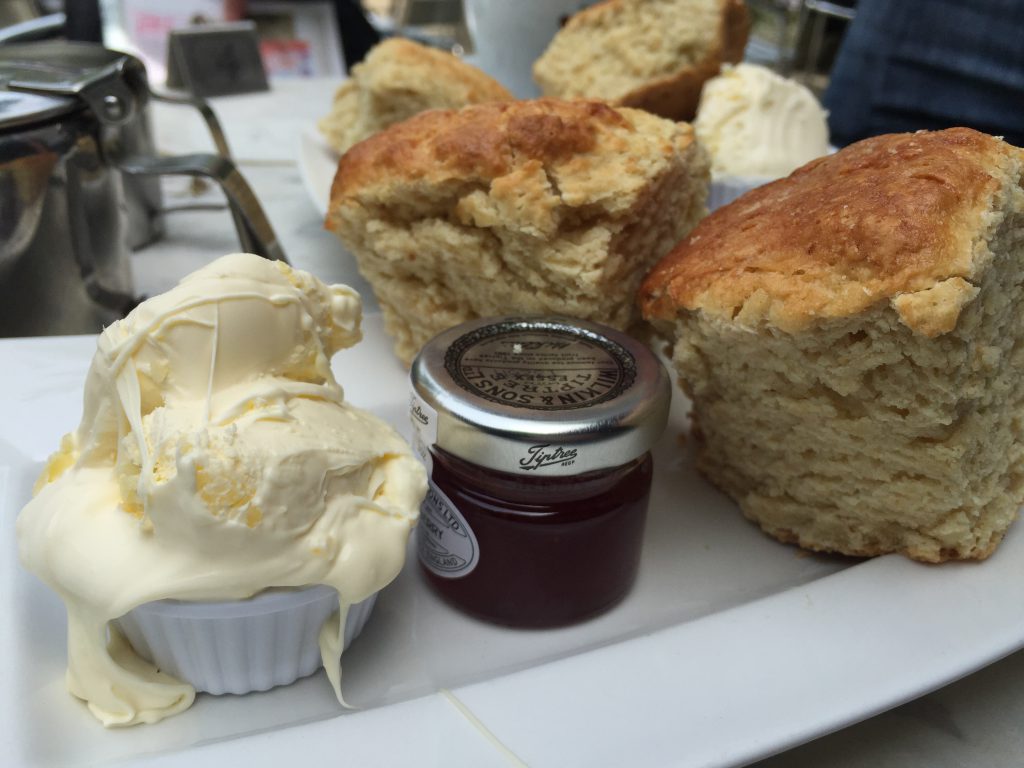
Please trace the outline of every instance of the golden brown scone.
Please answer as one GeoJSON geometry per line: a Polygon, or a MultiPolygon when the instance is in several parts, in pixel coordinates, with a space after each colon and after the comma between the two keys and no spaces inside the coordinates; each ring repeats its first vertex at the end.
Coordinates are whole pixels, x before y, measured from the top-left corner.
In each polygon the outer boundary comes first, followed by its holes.
{"type": "Polygon", "coordinates": [[[749,31],[749,20],[744,0],[607,0],[573,15],[555,37],[545,52],[534,64],[534,78],[545,96],[601,98],[618,105],[636,107],[674,120],[692,120],[695,116],[703,83],[718,74],[723,63],[736,63],[742,59],[749,31]]]}
{"type": "Polygon", "coordinates": [[[705,214],[709,164],[689,125],[674,123],[637,110],[614,109],[600,102],[541,100],[477,106],[457,111],[431,111],[394,126],[351,149],[342,159],[332,189],[327,226],[339,235],[374,288],[399,357],[407,363],[433,334],[472,318],[516,313],[559,314],[596,320],[627,329],[639,319],[634,297],[644,273],[705,214]]]}
{"type": "Polygon", "coordinates": [[[643,314],[675,338],[674,360],[693,406],[702,441],[698,467],[770,535],[812,549],[864,556],[898,552],[926,562],[987,557],[1002,538],[1024,498],[1024,229],[1023,152],[995,138],[964,128],[875,137],[804,166],[789,177],[757,189],[708,217],[650,273],[640,291],[643,314]]]}
{"type": "Polygon", "coordinates": [[[362,62],[353,67],[350,78],[337,89],[331,112],[319,122],[318,127],[329,143],[341,154],[356,143],[391,125],[428,109],[441,108],[458,108],[472,104],[511,100],[515,98],[502,85],[475,67],[442,50],[428,47],[404,38],[389,38],[373,48],[362,62]]]}

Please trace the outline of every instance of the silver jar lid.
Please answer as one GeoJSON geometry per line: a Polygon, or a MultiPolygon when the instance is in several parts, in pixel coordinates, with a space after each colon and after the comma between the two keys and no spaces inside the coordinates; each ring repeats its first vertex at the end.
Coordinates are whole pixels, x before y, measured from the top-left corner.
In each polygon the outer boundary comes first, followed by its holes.
{"type": "Polygon", "coordinates": [[[510,317],[473,321],[441,333],[425,345],[411,366],[411,419],[421,446],[436,446],[471,463],[506,472],[528,475],[571,475],[624,464],[645,454],[665,430],[672,388],[665,367],[646,346],[623,333],[595,323],[559,317],[510,317]]]}

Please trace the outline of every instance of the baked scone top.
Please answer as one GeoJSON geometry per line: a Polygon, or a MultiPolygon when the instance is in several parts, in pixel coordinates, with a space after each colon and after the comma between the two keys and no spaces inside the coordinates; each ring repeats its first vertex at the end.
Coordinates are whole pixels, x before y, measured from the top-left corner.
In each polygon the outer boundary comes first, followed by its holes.
{"type": "MultiPolygon", "coordinates": [[[[411,206],[423,207],[425,193],[441,197],[454,192],[465,196],[462,214],[484,226],[482,219],[492,214],[542,237],[558,228],[559,208],[597,205],[609,213],[622,212],[636,203],[636,196],[671,159],[695,145],[692,127],[662,119],[639,110],[611,107],[599,101],[541,99],[470,106],[458,111],[434,109],[399,123],[353,147],[341,160],[331,191],[331,212],[344,204],[385,205],[406,198],[411,206]],[[488,211],[475,207],[473,189],[485,189],[502,210],[488,211]]],[[[331,215],[327,226],[334,229],[331,215]]]]}
{"type": "Polygon", "coordinates": [[[414,92],[432,94],[452,103],[477,103],[510,100],[514,98],[501,84],[482,71],[445,51],[420,44],[404,38],[388,38],[373,48],[359,67],[359,80],[361,85],[374,91],[382,90],[399,91],[407,89],[414,92]]]}
{"type": "Polygon", "coordinates": [[[533,66],[534,77],[545,96],[599,98],[616,104],[642,108],[670,119],[693,120],[703,82],[719,73],[721,63],[741,61],[747,42],[750,23],[744,0],[603,0],[571,16],[533,66]]]}
{"type": "Polygon", "coordinates": [[[673,319],[680,310],[695,310],[746,326],[768,323],[786,332],[797,332],[822,319],[853,316],[882,301],[890,300],[904,324],[928,337],[953,330],[961,308],[978,290],[970,283],[992,257],[986,244],[1011,205],[1021,206],[1022,151],[998,139],[964,127],[949,130],[875,136],[805,165],[787,177],[752,191],[708,217],[651,271],[640,290],[641,306],[646,319],[673,319]]]}

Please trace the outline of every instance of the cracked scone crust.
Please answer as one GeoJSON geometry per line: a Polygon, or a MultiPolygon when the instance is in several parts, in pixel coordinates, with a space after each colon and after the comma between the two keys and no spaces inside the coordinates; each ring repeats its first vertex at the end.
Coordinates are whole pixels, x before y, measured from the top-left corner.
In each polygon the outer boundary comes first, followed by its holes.
{"type": "Polygon", "coordinates": [[[695,425],[703,438],[698,465],[708,477],[738,501],[744,513],[777,538],[813,549],[867,556],[896,551],[924,561],[987,557],[997,546],[1024,499],[1024,205],[1021,150],[966,128],[875,137],[805,166],[789,177],[754,191],[709,217],[650,273],[640,292],[644,314],[676,338],[674,360],[694,405],[695,425]]]}
{"type": "Polygon", "coordinates": [[[343,157],[332,189],[328,225],[354,254],[380,302],[399,357],[408,363],[425,342],[442,330],[474,318],[516,313],[557,314],[592,319],[626,330],[639,321],[634,295],[646,270],[692,228],[705,211],[709,159],[695,141],[692,129],[637,110],[615,109],[599,102],[538,100],[423,113],[358,145],[343,157]]]}

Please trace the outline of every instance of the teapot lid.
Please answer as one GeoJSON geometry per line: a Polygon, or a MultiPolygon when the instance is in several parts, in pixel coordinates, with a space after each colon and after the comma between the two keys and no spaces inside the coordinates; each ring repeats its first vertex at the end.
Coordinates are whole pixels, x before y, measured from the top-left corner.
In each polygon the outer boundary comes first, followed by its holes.
{"type": "Polygon", "coordinates": [[[13,128],[19,128],[26,125],[43,122],[49,122],[79,109],[81,105],[76,99],[68,97],[47,96],[11,91],[0,91],[0,132],[13,128]]]}
{"type": "MultiPolygon", "coordinates": [[[[104,124],[120,125],[130,120],[148,95],[145,68],[139,60],[125,53],[109,50],[97,44],[62,41],[40,42],[0,46],[0,90],[6,95],[16,92],[30,94],[63,104],[68,111],[84,105],[104,124]]],[[[55,116],[44,109],[44,114],[33,114],[32,121],[55,116]]],[[[0,111],[0,128],[8,127],[7,114],[0,111]]]]}

